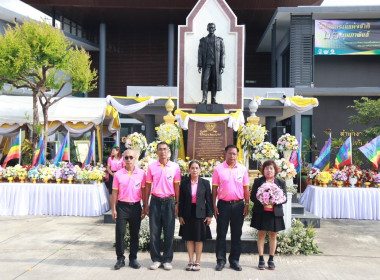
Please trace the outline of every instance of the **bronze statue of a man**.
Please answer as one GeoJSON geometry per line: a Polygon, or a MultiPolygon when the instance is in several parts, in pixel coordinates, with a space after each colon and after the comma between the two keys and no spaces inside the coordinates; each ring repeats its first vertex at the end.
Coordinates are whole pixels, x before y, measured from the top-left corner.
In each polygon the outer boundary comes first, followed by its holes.
{"type": "Polygon", "coordinates": [[[206,26],[209,33],[208,36],[201,38],[198,51],[198,72],[202,73],[201,84],[201,89],[203,93],[202,102],[201,100],[200,104],[207,104],[207,99],[208,91],[211,91],[211,104],[217,104],[216,99],[216,92],[222,90],[222,84],[221,75],[224,71],[225,63],[225,49],[223,39],[214,35],[216,28],[215,23],[210,23],[206,26]]]}

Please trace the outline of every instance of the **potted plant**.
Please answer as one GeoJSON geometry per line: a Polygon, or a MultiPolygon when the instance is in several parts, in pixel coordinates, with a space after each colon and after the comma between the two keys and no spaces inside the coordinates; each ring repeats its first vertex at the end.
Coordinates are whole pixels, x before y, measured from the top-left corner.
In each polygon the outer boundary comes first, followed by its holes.
{"type": "Polygon", "coordinates": [[[333,177],[333,179],[337,184],[338,188],[341,188],[344,182],[347,181],[347,176],[345,172],[339,170],[335,172],[332,177],[333,177]]]}
{"type": "Polygon", "coordinates": [[[282,152],[284,156],[285,159],[289,160],[292,152],[298,150],[299,146],[299,144],[295,136],[291,135],[288,133],[286,133],[279,138],[277,142],[277,147],[278,151],[282,152]]]}

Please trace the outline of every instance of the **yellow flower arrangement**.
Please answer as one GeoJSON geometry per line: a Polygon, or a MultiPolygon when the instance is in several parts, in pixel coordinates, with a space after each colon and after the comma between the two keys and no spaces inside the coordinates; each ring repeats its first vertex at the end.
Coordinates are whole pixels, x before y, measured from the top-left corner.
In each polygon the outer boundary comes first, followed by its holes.
{"type": "Polygon", "coordinates": [[[332,181],[332,175],[327,171],[324,171],[320,172],[317,176],[317,180],[323,184],[324,184],[324,186],[330,182],[332,181]]]}
{"type": "Polygon", "coordinates": [[[171,146],[173,147],[171,148],[180,148],[180,131],[177,125],[168,123],[162,123],[157,129],[156,127],[157,135],[157,141],[160,142],[164,142],[171,146]]]}
{"type": "Polygon", "coordinates": [[[240,138],[242,145],[245,150],[248,150],[249,154],[251,154],[258,144],[262,143],[264,140],[265,136],[268,132],[265,128],[265,126],[257,125],[255,125],[248,123],[247,124],[242,126],[241,130],[238,136],[238,138],[240,138]]]}

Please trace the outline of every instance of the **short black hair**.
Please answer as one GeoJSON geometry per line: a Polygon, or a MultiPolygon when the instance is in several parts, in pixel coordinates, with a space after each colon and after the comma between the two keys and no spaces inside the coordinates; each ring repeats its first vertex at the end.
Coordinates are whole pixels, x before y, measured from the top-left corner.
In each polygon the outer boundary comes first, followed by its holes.
{"type": "Polygon", "coordinates": [[[162,145],[166,145],[167,146],[169,150],[171,150],[170,147],[170,145],[164,141],[162,141],[158,143],[157,146],[157,150],[159,146],[162,145]]]}
{"type": "Polygon", "coordinates": [[[235,145],[232,144],[228,145],[225,147],[225,152],[226,152],[230,149],[236,149],[237,151],[238,152],[239,152],[239,148],[235,145]]]}

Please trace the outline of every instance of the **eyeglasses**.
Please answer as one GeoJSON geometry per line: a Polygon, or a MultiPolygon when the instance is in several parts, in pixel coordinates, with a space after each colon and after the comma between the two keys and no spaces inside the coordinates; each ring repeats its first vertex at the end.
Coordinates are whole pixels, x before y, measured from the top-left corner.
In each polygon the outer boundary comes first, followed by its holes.
{"type": "Polygon", "coordinates": [[[131,160],[135,157],[131,156],[125,156],[124,159],[127,160],[131,160]]]}

